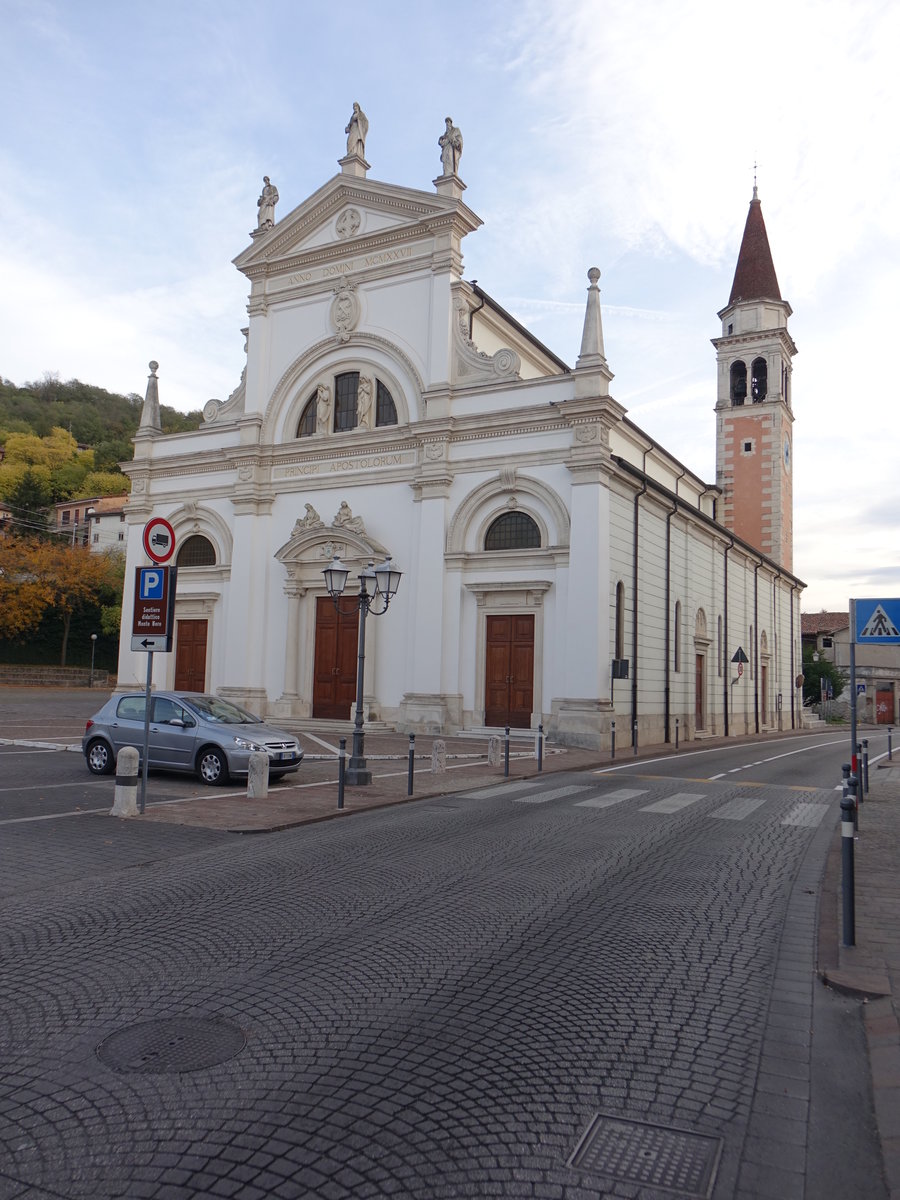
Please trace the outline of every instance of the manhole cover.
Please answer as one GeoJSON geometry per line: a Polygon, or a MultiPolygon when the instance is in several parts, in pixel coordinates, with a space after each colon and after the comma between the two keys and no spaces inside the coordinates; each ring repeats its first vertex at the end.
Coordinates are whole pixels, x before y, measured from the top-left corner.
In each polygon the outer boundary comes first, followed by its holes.
{"type": "Polygon", "coordinates": [[[149,1021],[113,1033],[97,1046],[96,1054],[105,1064],[117,1071],[139,1073],[183,1073],[205,1069],[227,1061],[236,1056],[246,1043],[242,1029],[227,1022],[209,1019],[172,1018],[149,1021]]]}
{"type": "Polygon", "coordinates": [[[594,1119],[569,1162],[570,1166],[589,1172],[611,1176],[621,1181],[651,1186],[706,1200],[711,1195],[722,1147],[721,1139],[656,1125],[600,1115],[594,1119]]]}

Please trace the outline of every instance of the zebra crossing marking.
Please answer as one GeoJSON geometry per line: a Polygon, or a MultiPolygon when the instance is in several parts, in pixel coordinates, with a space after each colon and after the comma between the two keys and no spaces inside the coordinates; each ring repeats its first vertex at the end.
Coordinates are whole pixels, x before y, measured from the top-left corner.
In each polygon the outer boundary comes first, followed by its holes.
{"type": "Polygon", "coordinates": [[[473,792],[466,792],[462,798],[471,799],[487,799],[497,796],[504,796],[515,791],[538,788],[543,786],[543,781],[516,781],[473,792]]]}
{"type": "Polygon", "coordinates": [[[719,809],[710,814],[713,818],[725,820],[742,820],[766,803],[766,798],[748,797],[737,797],[728,802],[719,809]]]}
{"type": "Polygon", "coordinates": [[[576,802],[575,806],[579,807],[602,808],[610,807],[617,804],[646,794],[647,789],[630,789],[624,788],[599,796],[595,796],[576,802]]]}
{"type": "Polygon", "coordinates": [[[789,811],[781,822],[782,825],[814,827],[819,826],[830,805],[805,801],[798,801],[789,811]]]}
{"type": "Polygon", "coordinates": [[[705,794],[691,793],[677,793],[642,808],[641,811],[654,813],[671,814],[679,811],[704,798],[705,794]]]}
{"type": "Polygon", "coordinates": [[[570,785],[532,795],[512,797],[512,803],[541,804],[556,799],[562,798],[582,793],[589,788],[585,785],[570,785]]]}

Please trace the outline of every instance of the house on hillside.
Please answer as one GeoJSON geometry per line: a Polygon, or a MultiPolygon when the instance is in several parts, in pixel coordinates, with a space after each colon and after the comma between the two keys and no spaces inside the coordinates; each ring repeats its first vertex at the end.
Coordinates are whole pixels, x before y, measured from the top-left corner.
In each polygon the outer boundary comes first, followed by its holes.
{"type": "Polygon", "coordinates": [[[124,551],[126,544],[126,506],[128,499],[127,492],[123,494],[60,502],[54,505],[54,527],[58,533],[70,536],[73,545],[77,543],[87,546],[94,552],[112,549],[124,551]]]}

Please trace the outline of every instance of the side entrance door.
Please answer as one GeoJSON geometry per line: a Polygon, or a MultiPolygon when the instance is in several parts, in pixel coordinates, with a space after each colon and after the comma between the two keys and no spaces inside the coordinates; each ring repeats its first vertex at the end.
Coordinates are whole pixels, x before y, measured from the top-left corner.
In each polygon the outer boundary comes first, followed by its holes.
{"type": "Polygon", "coordinates": [[[185,619],[176,621],[176,649],[174,686],[176,690],[204,692],[206,684],[205,673],[206,667],[208,622],[204,619],[185,619]]]}
{"type": "Polygon", "coordinates": [[[705,660],[704,655],[698,654],[695,657],[695,729],[700,730],[705,729],[705,706],[704,683],[704,668],[705,660]]]}
{"type": "Polygon", "coordinates": [[[347,615],[338,612],[331,597],[317,597],[313,697],[312,714],[313,718],[348,720],[351,716],[356,697],[356,681],[358,650],[358,612],[347,615]]]}
{"type": "Polygon", "coordinates": [[[485,725],[530,728],[533,705],[534,634],[534,614],[528,615],[488,616],[486,630],[485,725]]]}

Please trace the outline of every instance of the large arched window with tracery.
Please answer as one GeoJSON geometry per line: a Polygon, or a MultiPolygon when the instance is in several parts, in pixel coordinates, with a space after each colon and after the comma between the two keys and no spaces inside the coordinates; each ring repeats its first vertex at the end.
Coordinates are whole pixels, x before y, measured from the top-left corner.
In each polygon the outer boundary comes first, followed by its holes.
{"type": "MultiPolygon", "coordinates": [[[[330,430],[334,432],[344,432],[363,426],[367,428],[391,426],[398,423],[396,404],[390,391],[382,380],[362,375],[358,370],[338,373],[333,378],[330,430]],[[374,398],[372,392],[373,383],[375,391],[374,398]]],[[[318,392],[313,392],[306,402],[299,420],[296,434],[297,438],[310,437],[318,431],[318,392]]]]}
{"type": "Polygon", "coordinates": [[[485,536],[485,550],[490,551],[540,548],[541,542],[540,531],[535,521],[528,514],[516,511],[506,513],[495,519],[489,527],[485,536]]]}

